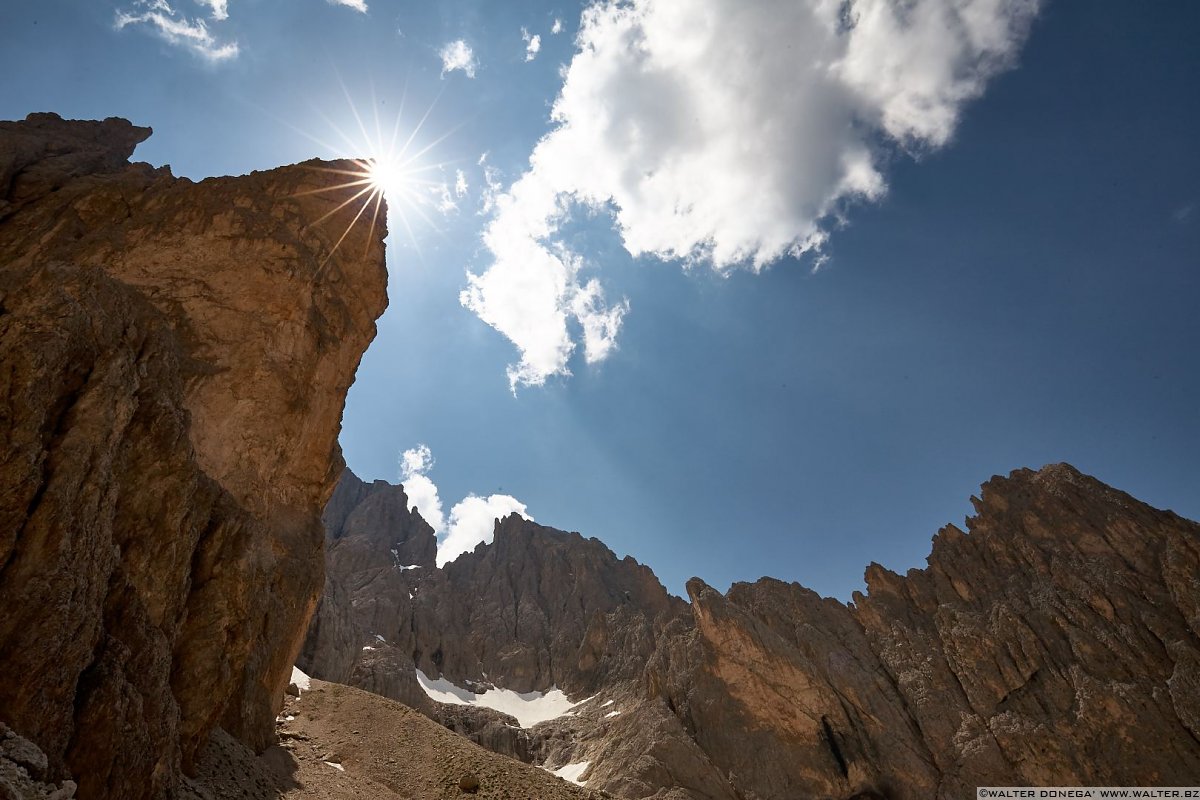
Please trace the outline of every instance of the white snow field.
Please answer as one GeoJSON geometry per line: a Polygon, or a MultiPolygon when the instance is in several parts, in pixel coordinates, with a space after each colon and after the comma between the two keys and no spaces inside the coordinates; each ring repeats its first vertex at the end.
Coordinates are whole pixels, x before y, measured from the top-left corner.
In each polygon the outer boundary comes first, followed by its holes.
{"type": "Polygon", "coordinates": [[[416,674],[421,687],[430,698],[439,702],[462,705],[475,705],[490,708],[515,717],[523,729],[541,722],[561,717],[576,706],[589,701],[590,697],[574,703],[560,689],[552,688],[546,692],[534,692],[520,693],[498,687],[479,694],[457,686],[444,678],[431,679],[418,668],[416,674]]]}

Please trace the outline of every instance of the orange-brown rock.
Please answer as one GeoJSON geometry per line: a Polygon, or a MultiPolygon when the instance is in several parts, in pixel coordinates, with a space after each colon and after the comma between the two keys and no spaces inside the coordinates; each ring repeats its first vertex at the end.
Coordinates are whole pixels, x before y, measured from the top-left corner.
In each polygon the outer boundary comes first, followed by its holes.
{"type": "Polygon", "coordinates": [[[271,741],[274,715],[323,581],[321,513],[341,469],[336,440],[346,391],[386,303],[382,219],[355,227],[334,250],[357,207],[334,210],[350,193],[326,190],[341,179],[319,162],[196,183],[127,159],[150,131],[119,119],[79,123],[40,113],[18,123],[0,123],[0,557],[0,718],[45,751],[52,780],[74,775],[81,797],[164,798],[217,722],[252,747],[271,741]]]}
{"type": "Polygon", "coordinates": [[[1063,464],[1022,471],[986,483],[965,532],[948,525],[935,538],[927,568],[901,576],[874,565],[867,570],[868,592],[848,606],[771,579],[733,586],[725,597],[695,579],[690,586],[700,669],[662,659],[672,702],[711,761],[745,797],[812,796],[910,799],[967,797],[986,785],[1190,785],[1200,773],[1200,692],[1196,692],[1200,645],[1200,526],[1169,512],[1156,510],[1063,464]]]}

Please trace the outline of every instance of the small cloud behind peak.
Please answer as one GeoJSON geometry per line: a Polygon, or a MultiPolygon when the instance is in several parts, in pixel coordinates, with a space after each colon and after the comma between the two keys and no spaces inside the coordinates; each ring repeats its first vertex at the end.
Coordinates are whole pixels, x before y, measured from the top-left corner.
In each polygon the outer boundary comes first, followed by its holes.
{"type": "Polygon", "coordinates": [[[438,489],[428,475],[435,463],[431,449],[426,444],[420,444],[405,451],[399,456],[400,478],[411,505],[433,529],[438,539],[437,566],[441,567],[481,543],[490,543],[494,535],[495,522],[514,512],[532,521],[524,503],[509,495],[493,494],[486,497],[470,494],[452,507],[448,519],[444,512],[438,489]]]}

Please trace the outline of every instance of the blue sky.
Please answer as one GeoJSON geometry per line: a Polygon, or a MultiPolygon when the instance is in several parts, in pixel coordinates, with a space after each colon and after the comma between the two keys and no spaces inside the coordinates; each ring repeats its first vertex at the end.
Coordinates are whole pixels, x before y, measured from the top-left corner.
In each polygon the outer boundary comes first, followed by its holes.
{"type": "Polygon", "coordinates": [[[624,4],[275,0],[151,3],[8,0],[0,11],[0,118],[47,110],[78,119],[120,115],[156,130],[135,156],[194,179],[355,152],[336,130],[366,149],[352,107],[368,127],[415,129],[418,206],[394,200],[388,252],[391,304],[348,399],[341,443],[359,476],[397,481],[402,471],[427,505],[436,491],[444,530],[468,541],[495,511],[521,507],[538,522],[594,536],[650,565],[673,592],[694,574],[719,587],[769,574],[846,599],[870,560],[898,570],[922,565],[933,532],[970,512],[968,498],[989,475],[1064,460],[1155,505],[1200,518],[1200,105],[1193,99],[1200,72],[1200,8],[1191,2],[975,1],[965,18],[947,18],[945,0],[922,0],[901,20],[891,4],[700,0],[624,4]]]}

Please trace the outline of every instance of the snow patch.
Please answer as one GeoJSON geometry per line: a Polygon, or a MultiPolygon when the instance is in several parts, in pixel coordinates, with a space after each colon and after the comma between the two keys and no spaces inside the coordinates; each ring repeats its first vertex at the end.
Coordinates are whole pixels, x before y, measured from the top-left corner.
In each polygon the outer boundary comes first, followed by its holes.
{"type": "Polygon", "coordinates": [[[606,707],[612,705],[615,701],[611,699],[603,703],[601,707],[606,707]]]}
{"type": "Polygon", "coordinates": [[[573,703],[561,690],[554,687],[544,693],[535,691],[523,693],[497,687],[478,694],[455,685],[444,678],[431,679],[418,668],[416,674],[421,687],[430,698],[436,701],[450,704],[483,706],[515,717],[522,728],[528,728],[538,723],[564,716],[574,707],[592,698],[573,703]]]}
{"type": "Polygon", "coordinates": [[[298,668],[294,666],[292,672],[290,682],[295,684],[300,691],[310,691],[311,683],[310,677],[298,668]]]}
{"type": "Polygon", "coordinates": [[[364,645],[362,648],[363,651],[374,651],[376,648],[370,645],[364,645]]]}
{"type": "Polygon", "coordinates": [[[342,772],[346,772],[345,771],[344,767],[339,763],[328,761],[324,761],[325,764],[342,772]]]}
{"type": "Polygon", "coordinates": [[[581,786],[586,785],[587,781],[578,779],[586,771],[590,764],[590,760],[578,763],[568,764],[551,771],[554,775],[581,786]]]}
{"type": "Polygon", "coordinates": [[[421,566],[417,564],[401,565],[399,554],[397,549],[394,548],[390,550],[393,557],[393,566],[403,571],[417,569],[421,566]]]}
{"type": "Polygon", "coordinates": [[[605,718],[609,718],[617,716],[621,713],[619,710],[615,710],[605,714],[605,718]]]}
{"type": "Polygon", "coordinates": [[[378,634],[374,634],[375,638],[380,642],[386,644],[386,640],[383,636],[378,634]]]}

